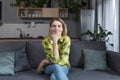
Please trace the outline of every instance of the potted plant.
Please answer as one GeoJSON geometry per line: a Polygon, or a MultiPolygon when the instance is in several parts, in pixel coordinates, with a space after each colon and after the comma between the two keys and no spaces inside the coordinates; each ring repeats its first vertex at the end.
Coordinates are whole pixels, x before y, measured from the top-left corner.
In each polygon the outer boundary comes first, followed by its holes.
{"type": "Polygon", "coordinates": [[[16,0],[15,3],[10,3],[10,4],[13,8],[14,6],[17,7],[25,7],[25,2],[28,0],[16,0]]]}
{"type": "Polygon", "coordinates": [[[40,8],[44,7],[45,4],[47,4],[48,0],[27,0],[27,4],[28,3],[30,7],[36,8],[40,8]]]}
{"type": "MultiPolygon", "coordinates": [[[[109,42],[109,37],[107,36],[112,35],[114,34],[110,31],[103,29],[103,28],[99,23],[98,26],[98,32],[96,31],[92,32],[89,30],[88,30],[80,35],[84,36],[87,35],[89,36],[91,41],[102,41],[109,42]]],[[[110,43],[111,46],[114,46],[112,45],[114,44],[110,43]]]]}
{"type": "Polygon", "coordinates": [[[56,1],[59,6],[59,7],[64,8],[68,8],[68,11],[71,13],[75,14],[75,17],[73,18],[75,22],[78,22],[79,20],[79,16],[80,8],[84,7],[80,4],[80,0],[56,0],[56,1]]]}
{"type": "Polygon", "coordinates": [[[48,0],[16,0],[15,3],[10,3],[10,4],[13,8],[14,6],[17,7],[38,7],[36,8],[40,7],[44,7],[42,6],[47,3],[48,0]]]}
{"type": "Polygon", "coordinates": [[[48,0],[37,0],[35,3],[36,7],[44,7],[45,4],[47,4],[48,0]]]}

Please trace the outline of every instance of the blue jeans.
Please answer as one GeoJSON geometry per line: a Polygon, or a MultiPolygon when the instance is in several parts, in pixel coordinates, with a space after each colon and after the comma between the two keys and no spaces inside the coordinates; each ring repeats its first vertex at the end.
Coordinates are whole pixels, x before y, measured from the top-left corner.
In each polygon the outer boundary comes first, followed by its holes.
{"type": "Polygon", "coordinates": [[[67,73],[68,75],[69,69],[70,68],[66,68],[58,64],[51,64],[53,65],[49,65],[45,67],[44,72],[45,74],[50,75],[50,80],[68,80],[67,73]]]}

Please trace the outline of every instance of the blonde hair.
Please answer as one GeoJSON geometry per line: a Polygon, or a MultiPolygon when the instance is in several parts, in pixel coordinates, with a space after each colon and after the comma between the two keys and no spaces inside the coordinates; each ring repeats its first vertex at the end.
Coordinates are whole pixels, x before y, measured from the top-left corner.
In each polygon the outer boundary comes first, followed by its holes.
{"type": "Polygon", "coordinates": [[[51,26],[54,21],[58,21],[62,24],[63,30],[62,35],[67,35],[67,27],[64,21],[60,18],[53,18],[50,23],[49,27],[51,27],[51,26]]]}

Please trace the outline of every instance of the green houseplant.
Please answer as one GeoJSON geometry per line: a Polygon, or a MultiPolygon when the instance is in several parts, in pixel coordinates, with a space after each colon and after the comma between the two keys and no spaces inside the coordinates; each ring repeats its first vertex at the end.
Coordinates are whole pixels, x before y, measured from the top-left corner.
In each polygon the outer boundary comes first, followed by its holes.
{"type": "Polygon", "coordinates": [[[13,8],[14,6],[17,7],[22,7],[20,6],[25,7],[35,7],[39,8],[40,6],[40,8],[44,6],[43,5],[47,3],[48,0],[16,0],[15,3],[10,3],[10,4],[13,8]]]}
{"type": "Polygon", "coordinates": [[[13,8],[14,6],[17,7],[21,7],[21,3],[24,3],[24,5],[27,0],[15,0],[15,3],[10,3],[10,4],[13,8]]]}
{"type": "MultiPolygon", "coordinates": [[[[91,32],[93,31],[88,30],[80,35],[83,35],[81,36],[88,35],[89,36],[91,41],[102,41],[109,42],[109,37],[107,36],[112,35],[114,34],[110,31],[103,29],[103,28],[99,23],[98,25],[98,33],[97,31],[91,32]]],[[[114,44],[110,43],[111,46],[114,46],[112,45],[114,44]]]]}
{"type": "Polygon", "coordinates": [[[68,8],[68,11],[71,13],[75,14],[74,18],[73,18],[75,22],[78,22],[79,20],[79,16],[80,8],[84,7],[80,4],[80,1],[82,0],[55,0],[59,6],[59,7],[64,8],[68,8]]]}

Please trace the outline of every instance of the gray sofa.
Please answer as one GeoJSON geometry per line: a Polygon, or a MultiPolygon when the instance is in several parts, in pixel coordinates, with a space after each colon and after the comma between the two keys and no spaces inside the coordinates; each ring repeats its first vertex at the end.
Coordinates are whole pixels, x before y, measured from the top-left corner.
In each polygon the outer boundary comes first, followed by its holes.
{"type": "MultiPolygon", "coordinates": [[[[41,74],[36,73],[36,69],[38,65],[41,61],[41,60],[45,58],[45,55],[42,46],[41,41],[35,41],[37,40],[29,41],[31,40],[24,41],[20,40],[22,41],[6,41],[0,42],[0,52],[9,51],[16,51],[15,58],[16,60],[14,64],[15,68],[14,69],[15,74],[11,76],[12,75],[2,75],[0,76],[0,80],[49,80],[49,76],[44,75],[44,73],[39,73],[41,74]],[[20,51],[23,47],[25,50],[25,52],[20,51]],[[18,57],[22,54],[23,54],[22,57],[18,57]],[[24,55],[25,53],[26,55],[26,56],[24,55]],[[16,59],[19,58],[18,60],[16,59]],[[27,56],[27,60],[26,58],[27,56]]],[[[83,49],[87,49],[102,50],[106,50],[106,47],[104,42],[100,42],[84,41],[72,41],[71,48],[70,56],[70,60],[71,66],[69,76],[68,74],[69,80],[120,80],[120,54],[119,54],[115,52],[110,51],[106,51],[107,60],[107,64],[109,68],[108,70],[84,70],[84,56],[82,55],[83,49]]]]}

